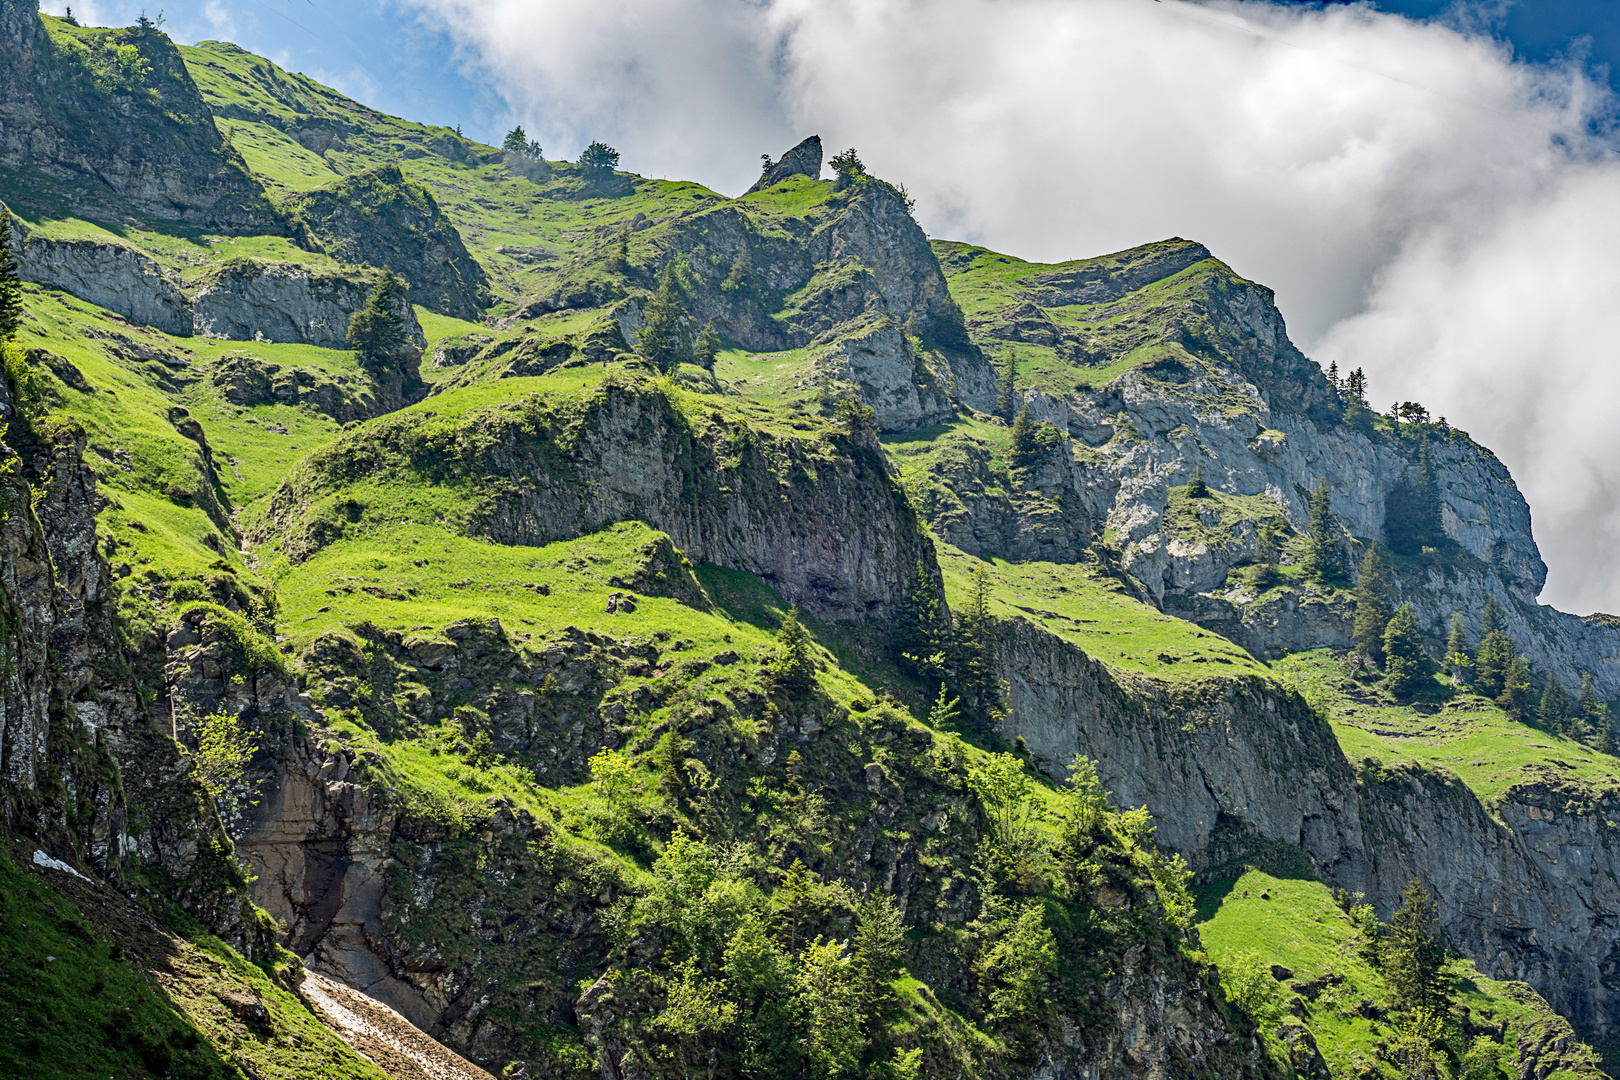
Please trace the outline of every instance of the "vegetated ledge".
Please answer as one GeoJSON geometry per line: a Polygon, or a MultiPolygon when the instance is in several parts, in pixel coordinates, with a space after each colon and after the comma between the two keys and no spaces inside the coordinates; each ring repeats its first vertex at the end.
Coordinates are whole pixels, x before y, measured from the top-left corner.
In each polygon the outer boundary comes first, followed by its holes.
{"type": "Polygon", "coordinates": [[[513,380],[443,395],[354,429],[295,467],[249,531],[257,543],[274,543],[289,562],[302,562],[339,535],[365,531],[368,515],[381,522],[436,499],[457,529],[501,543],[532,546],[594,532],[618,521],[639,520],[665,532],[689,558],[753,572],[820,619],[888,621],[921,562],[927,572],[934,558],[908,503],[871,435],[803,417],[785,431],[727,399],[691,395],[627,368],[513,380]]]}

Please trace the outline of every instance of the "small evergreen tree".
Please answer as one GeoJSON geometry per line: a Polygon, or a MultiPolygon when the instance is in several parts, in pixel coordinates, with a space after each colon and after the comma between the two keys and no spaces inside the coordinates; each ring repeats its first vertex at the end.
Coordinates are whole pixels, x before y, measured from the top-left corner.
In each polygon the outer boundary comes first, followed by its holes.
{"type": "Polygon", "coordinates": [[[522,125],[517,125],[505,137],[502,146],[502,150],[513,153],[523,154],[528,147],[528,140],[522,125]]]}
{"type": "Polygon", "coordinates": [[[1589,724],[1593,723],[1597,719],[1603,704],[1597,696],[1590,673],[1584,673],[1578,693],[1574,712],[1575,716],[1589,724]]]}
{"type": "Polygon", "coordinates": [[[778,630],[776,654],[772,672],[778,685],[796,695],[806,694],[815,685],[816,663],[814,649],[809,636],[800,622],[796,604],[787,611],[778,630]]]}
{"type": "Polygon", "coordinates": [[[1206,499],[1210,497],[1210,490],[1202,475],[1201,451],[1200,456],[1195,462],[1194,470],[1187,485],[1186,494],[1189,499],[1206,499]]]}
{"type": "Polygon", "coordinates": [[[1483,623],[1485,631],[1474,657],[1473,685],[1477,692],[1487,697],[1496,698],[1502,693],[1506,674],[1517,653],[1514,643],[1505,630],[1504,611],[1493,597],[1488,597],[1483,623]]]}
{"type": "Polygon", "coordinates": [[[1002,688],[994,669],[993,642],[994,623],[989,611],[989,576],[985,567],[980,566],[975,574],[973,592],[967,604],[956,614],[952,631],[952,682],[961,695],[974,721],[983,729],[988,729],[1001,717],[1004,706],[1002,688]]]}
{"type": "Polygon", "coordinates": [[[1473,665],[1470,649],[1466,619],[1461,612],[1454,612],[1451,618],[1449,633],[1446,646],[1445,665],[1449,671],[1455,685],[1464,686],[1470,681],[1473,665]]]}
{"type": "Polygon", "coordinates": [[[1428,442],[1425,438],[1420,447],[1418,466],[1393,487],[1386,499],[1385,532],[1387,544],[1399,554],[1408,557],[1420,554],[1424,547],[1437,547],[1445,538],[1441,515],[1439,495],[1430,460],[1428,442]]]}
{"type": "Polygon", "coordinates": [[[1028,467],[1037,450],[1036,427],[1029,406],[1025,405],[1019,411],[1013,424],[1011,436],[1011,451],[1014,464],[1021,467],[1028,467]]]}
{"type": "Polygon", "coordinates": [[[828,162],[837,174],[837,188],[841,190],[865,174],[865,169],[854,148],[850,148],[840,154],[836,155],[828,162]]]}
{"type": "Polygon", "coordinates": [[[619,152],[601,141],[592,141],[582,153],[579,163],[586,171],[588,178],[594,178],[607,175],[617,168],[620,158],[619,152]]]}
{"type": "Polygon", "coordinates": [[[1431,897],[1415,878],[1403,893],[1403,903],[1389,922],[1383,948],[1385,978],[1394,1007],[1400,1011],[1424,1010],[1442,1016],[1450,1007],[1450,987],[1444,975],[1445,949],[1439,935],[1440,928],[1437,909],[1431,897]]]}
{"type": "Polygon", "coordinates": [[[1385,630],[1384,645],[1387,688],[1398,697],[1407,697],[1422,689],[1426,681],[1433,673],[1432,663],[1423,649],[1420,629],[1411,604],[1406,602],[1392,616],[1385,630]]]}
{"type": "Polygon", "coordinates": [[[683,330],[684,309],[681,290],[672,260],[660,276],[658,289],[643,308],[643,326],[637,336],[637,351],[661,372],[669,372],[678,366],[686,354],[683,330]]]}
{"type": "Polygon", "coordinates": [[[1504,672],[1502,689],[1496,702],[1517,719],[1522,719],[1530,712],[1533,700],[1526,658],[1514,654],[1504,672]]]}
{"type": "Polygon", "coordinates": [[[1549,674],[1537,711],[1537,716],[1541,725],[1549,731],[1561,733],[1566,729],[1569,712],[1569,704],[1567,696],[1560,682],[1554,674],[1549,674]]]}
{"type": "Polygon", "coordinates": [[[405,310],[408,285],[390,270],[385,269],[380,280],[370,293],[364,306],[351,317],[346,343],[358,354],[363,366],[373,367],[382,366],[394,361],[407,340],[405,322],[401,312],[405,310]]]}
{"type": "Polygon", "coordinates": [[[900,605],[895,628],[890,640],[897,664],[902,671],[931,685],[940,684],[942,694],[947,658],[951,649],[950,630],[943,611],[938,590],[922,559],[916,562],[913,584],[900,605]]]}
{"type": "Polygon", "coordinates": [[[1320,584],[1340,575],[1340,542],[1341,526],[1331,507],[1331,489],[1320,478],[1309,499],[1308,508],[1307,548],[1302,567],[1310,579],[1320,584]]]}
{"type": "Polygon", "coordinates": [[[693,359],[699,366],[712,371],[718,354],[722,346],[722,342],[711,320],[704,325],[693,348],[693,359]]]}
{"type": "Polygon", "coordinates": [[[1390,584],[1388,575],[1378,544],[1372,544],[1360,567],[1355,592],[1355,618],[1353,632],[1357,650],[1382,668],[1384,660],[1384,636],[1392,615],[1389,602],[1390,584]]]}
{"type": "Polygon", "coordinates": [[[10,341],[20,329],[23,316],[23,298],[19,274],[19,268],[13,248],[14,219],[8,208],[0,212],[0,343],[10,341]]]}
{"type": "Polygon", "coordinates": [[[998,379],[996,405],[996,414],[1009,423],[1014,423],[1022,402],[1016,387],[1016,362],[1009,358],[998,379]]]}

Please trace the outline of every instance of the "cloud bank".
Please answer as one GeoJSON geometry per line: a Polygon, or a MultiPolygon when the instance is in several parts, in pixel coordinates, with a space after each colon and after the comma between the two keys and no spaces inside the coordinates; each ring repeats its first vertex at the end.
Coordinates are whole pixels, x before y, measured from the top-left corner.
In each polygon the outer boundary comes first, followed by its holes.
{"type": "Polygon", "coordinates": [[[1526,491],[1551,575],[1544,600],[1575,611],[1620,610],[1620,365],[1611,315],[1620,285],[1620,160],[1606,143],[1613,97],[1578,66],[1524,65],[1477,28],[1416,23],[1358,6],[1311,10],[1226,0],[769,0],[409,0],[447,29],[553,157],[571,155],[593,137],[615,143],[635,172],[696,179],[735,193],[757,176],[757,161],[816,131],[831,149],[855,145],[873,173],[907,184],[928,231],[1047,261],[1098,254],[1177,234],[1204,242],[1242,274],[1273,286],[1297,342],[1321,361],[1366,368],[1376,402],[1418,399],[1498,452],[1526,491]]]}

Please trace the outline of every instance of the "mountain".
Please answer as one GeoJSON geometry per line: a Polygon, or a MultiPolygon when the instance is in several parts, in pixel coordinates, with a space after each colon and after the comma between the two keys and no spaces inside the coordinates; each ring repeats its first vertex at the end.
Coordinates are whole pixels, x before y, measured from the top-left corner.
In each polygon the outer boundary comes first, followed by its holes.
{"type": "Polygon", "coordinates": [[[1050,266],[924,235],[903,188],[848,165],[825,181],[818,137],[792,148],[744,195],[504,151],[380,113],[228,43],[177,47],[155,28],[93,29],[0,0],[0,196],[11,213],[25,307],[0,380],[0,762],[6,850],[0,857],[0,1063],[17,1075],[707,1077],[1599,1076],[1620,1020],[1620,885],[1611,844],[1620,770],[1608,709],[1620,692],[1620,623],[1537,604],[1544,573],[1526,503],[1491,451],[1428,413],[1373,414],[1357,377],[1325,373],[1290,343],[1272,294],[1185,238],[1050,266]],[[1417,881],[1433,900],[1447,1009],[1414,1009],[1398,951],[1372,947],[1417,881]],[[1383,658],[1355,634],[1376,604],[1357,568],[1378,547],[1390,611],[1410,603],[1416,628],[1383,658]],[[1516,656],[1527,683],[1497,703],[1501,666],[1516,656]],[[350,350],[350,325],[392,330],[390,342],[350,350]],[[1466,658],[1447,654],[1456,612],[1466,658]]]}

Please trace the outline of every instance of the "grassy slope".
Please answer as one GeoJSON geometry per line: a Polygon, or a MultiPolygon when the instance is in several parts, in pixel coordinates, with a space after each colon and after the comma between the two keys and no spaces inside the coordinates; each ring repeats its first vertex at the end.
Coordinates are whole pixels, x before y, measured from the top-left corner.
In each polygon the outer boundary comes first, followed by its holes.
{"type": "Polygon", "coordinates": [[[170,1077],[182,1080],[382,1080],[383,1074],[307,1012],[297,998],[218,941],[191,928],[176,914],[172,928],[161,927],[116,892],[53,872],[34,871],[31,846],[0,853],[0,1045],[0,1074],[42,1078],[71,1076],[170,1077]],[[252,994],[268,1011],[268,1023],[251,1029],[230,1013],[218,994],[252,994]]]}
{"type": "MultiPolygon", "coordinates": [[[[1376,1045],[1394,1040],[1391,1022],[1364,1014],[1363,1002],[1383,1003],[1386,990],[1382,974],[1356,952],[1360,936],[1323,883],[1301,876],[1278,876],[1251,868],[1240,877],[1208,885],[1199,891],[1200,937],[1212,961],[1228,967],[1244,953],[1256,954],[1265,965],[1280,965],[1292,972],[1278,985],[1279,1003],[1285,1004],[1297,996],[1290,985],[1319,983],[1320,995],[1310,1002],[1301,997],[1304,1024],[1310,1029],[1334,1077],[1397,1076],[1398,1069],[1377,1060],[1376,1045]]],[[[1502,1028],[1497,1040],[1513,1053],[1526,1030],[1561,1021],[1522,983],[1503,983],[1482,976],[1470,961],[1454,961],[1451,971],[1455,1000],[1478,1026],[1502,1028]]],[[[1556,1077],[1597,1076],[1590,1062],[1585,1069],[1560,1069],[1548,1074],[1556,1077]]]]}
{"type": "Polygon", "coordinates": [[[1273,664],[1273,669],[1328,718],[1345,753],[1352,761],[1368,757],[1383,763],[1415,761],[1429,768],[1443,768],[1455,774],[1489,807],[1517,783],[1552,778],[1604,787],[1620,784],[1620,759],[1605,755],[1579,742],[1515,720],[1492,701],[1473,694],[1459,694],[1443,704],[1420,709],[1398,704],[1374,686],[1354,680],[1326,649],[1292,655],[1273,664]]]}

